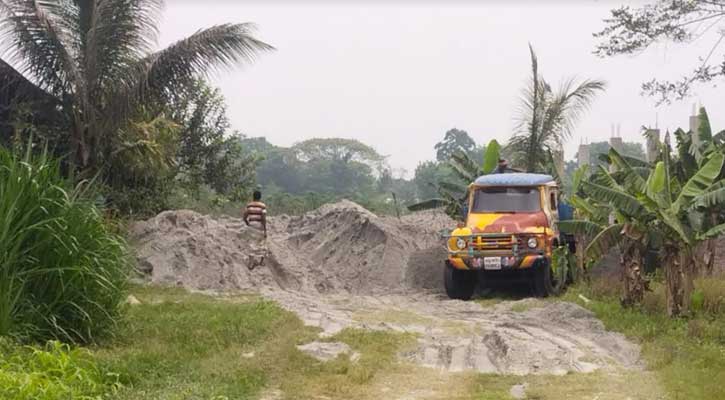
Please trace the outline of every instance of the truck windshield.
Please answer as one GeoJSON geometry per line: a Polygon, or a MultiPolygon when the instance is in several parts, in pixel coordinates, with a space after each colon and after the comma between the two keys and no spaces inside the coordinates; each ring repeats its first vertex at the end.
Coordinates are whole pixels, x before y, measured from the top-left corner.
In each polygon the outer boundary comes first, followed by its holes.
{"type": "Polygon", "coordinates": [[[471,212],[476,213],[511,212],[532,212],[541,211],[539,190],[535,187],[492,187],[477,189],[474,194],[473,204],[471,212]]]}

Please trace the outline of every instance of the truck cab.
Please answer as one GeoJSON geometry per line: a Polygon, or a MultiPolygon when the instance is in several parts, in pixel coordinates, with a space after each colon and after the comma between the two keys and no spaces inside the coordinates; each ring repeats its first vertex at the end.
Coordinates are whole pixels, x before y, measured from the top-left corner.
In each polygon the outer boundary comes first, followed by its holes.
{"type": "Polygon", "coordinates": [[[561,245],[560,235],[557,227],[559,219],[559,187],[551,175],[525,173],[507,173],[481,176],[469,185],[466,199],[464,221],[446,236],[447,253],[444,278],[447,295],[452,298],[466,300],[471,297],[477,283],[503,275],[515,275],[530,282],[535,295],[541,297],[557,293],[565,283],[552,260],[554,249],[561,245]]]}

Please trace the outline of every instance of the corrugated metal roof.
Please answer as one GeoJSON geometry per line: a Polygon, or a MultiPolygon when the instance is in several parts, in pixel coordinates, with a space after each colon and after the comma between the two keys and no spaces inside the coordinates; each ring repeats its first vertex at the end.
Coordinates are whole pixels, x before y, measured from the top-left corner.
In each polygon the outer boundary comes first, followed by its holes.
{"type": "Polygon", "coordinates": [[[545,184],[554,181],[554,179],[551,175],[528,173],[501,173],[497,174],[492,174],[481,176],[475,180],[475,185],[498,186],[535,186],[545,184]]]}

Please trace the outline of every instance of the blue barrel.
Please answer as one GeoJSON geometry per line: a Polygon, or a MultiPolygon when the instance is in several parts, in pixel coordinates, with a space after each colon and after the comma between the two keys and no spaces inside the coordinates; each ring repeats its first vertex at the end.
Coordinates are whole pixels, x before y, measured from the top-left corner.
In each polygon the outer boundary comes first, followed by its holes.
{"type": "Polygon", "coordinates": [[[566,203],[562,202],[559,202],[558,206],[558,210],[559,220],[572,220],[574,217],[574,208],[570,205],[566,203]]]}

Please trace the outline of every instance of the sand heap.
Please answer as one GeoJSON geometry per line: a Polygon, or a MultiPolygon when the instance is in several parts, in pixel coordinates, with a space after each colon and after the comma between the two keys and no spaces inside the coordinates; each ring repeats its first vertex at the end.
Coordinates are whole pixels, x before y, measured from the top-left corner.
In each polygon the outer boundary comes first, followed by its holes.
{"type": "Polygon", "coordinates": [[[342,201],[296,217],[284,216],[269,218],[269,236],[266,242],[257,230],[245,226],[240,218],[214,218],[185,210],[164,212],[147,221],[136,223],[131,230],[137,253],[139,267],[153,283],[176,285],[201,290],[251,289],[260,290],[288,289],[321,293],[344,292],[358,294],[386,293],[412,288],[441,288],[441,264],[445,256],[439,232],[454,225],[448,217],[438,212],[424,212],[406,216],[399,220],[393,217],[379,217],[350,201],[342,201]]]}

